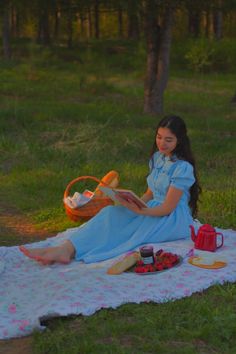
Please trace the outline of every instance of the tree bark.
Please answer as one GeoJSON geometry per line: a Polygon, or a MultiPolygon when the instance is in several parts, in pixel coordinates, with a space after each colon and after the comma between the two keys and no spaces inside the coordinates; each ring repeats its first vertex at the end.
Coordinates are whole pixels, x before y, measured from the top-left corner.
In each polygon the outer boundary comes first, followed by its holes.
{"type": "Polygon", "coordinates": [[[121,7],[119,5],[118,12],[118,25],[119,31],[118,29],[119,34],[119,38],[123,38],[123,11],[121,7]]]}
{"type": "Polygon", "coordinates": [[[210,33],[211,19],[211,15],[209,7],[207,10],[206,8],[205,15],[205,37],[208,38],[210,37],[210,33]]]}
{"type": "Polygon", "coordinates": [[[3,10],[3,16],[2,31],[3,49],[4,59],[9,60],[11,57],[10,38],[10,13],[9,2],[5,2],[3,10]]]}
{"type": "Polygon", "coordinates": [[[197,9],[190,9],[188,15],[188,27],[189,33],[193,35],[195,38],[199,37],[200,31],[200,11],[197,9]]]}
{"type": "Polygon", "coordinates": [[[88,38],[92,38],[93,34],[93,29],[92,20],[91,11],[90,7],[88,7],[87,14],[87,36],[88,38]]]}
{"type": "Polygon", "coordinates": [[[213,25],[215,38],[216,40],[220,40],[222,37],[222,26],[223,18],[222,11],[220,9],[216,9],[214,12],[213,17],[213,25]]]}
{"type": "Polygon", "coordinates": [[[49,20],[49,15],[48,10],[45,6],[45,8],[42,8],[39,18],[38,31],[38,35],[37,42],[46,46],[50,45],[51,39],[50,39],[49,20]]]}
{"type": "Polygon", "coordinates": [[[159,114],[163,113],[164,99],[164,92],[168,82],[169,62],[171,43],[171,35],[174,9],[170,7],[166,7],[161,28],[157,22],[157,10],[148,0],[146,14],[147,48],[147,66],[145,83],[144,88],[144,112],[151,114],[159,114]]]}
{"type": "Polygon", "coordinates": [[[73,42],[73,30],[72,17],[72,13],[71,4],[68,9],[67,18],[67,48],[72,48],[73,42]]]}
{"type": "Polygon", "coordinates": [[[13,37],[11,38],[16,37],[16,8],[13,6],[11,6],[10,13],[10,25],[11,31],[10,36],[13,37]]]}
{"type": "Polygon", "coordinates": [[[21,26],[21,19],[20,14],[18,10],[16,10],[15,26],[15,36],[16,38],[20,37],[21,29],[20,24],[21,26]]]}
{"type": "Polygon", "coordinates": [[[129,39],[138,40],[140,36],[139,24],[138,11],[138,7],[137,9],[138,2],[135,0],[128,0],[128,37],[129,39]]]}
{"type": "Polygon", "coordinates": [[[58,8],[56,8],[54,14],[54,40],[57,41],[59,36],[59,23],[60,21],[59,16],[59,12],[58,8]]]}
{"type": "Polygon", "coordinates": [[[81,31],[79,32],[81,32],[81,36],[82,38],[85,37],[86,30],[85,25],[86,18],[85,17],[82,12],[81,14],[80,12],[79,17],[81,31]]]}
{"type": "Polygon", "coordinates": [[[95,0],[94,14],[95,16],[95,38],[98,39],[100,38],[100,31],[99,16],[99,0],[95,0]]]}

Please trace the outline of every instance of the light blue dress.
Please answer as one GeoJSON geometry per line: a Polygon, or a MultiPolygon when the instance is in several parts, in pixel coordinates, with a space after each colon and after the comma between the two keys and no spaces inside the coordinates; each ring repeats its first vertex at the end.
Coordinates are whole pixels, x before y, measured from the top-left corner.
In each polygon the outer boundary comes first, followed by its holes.
{"type": "Polygon", "coordinates": [[[109,206],[104,208],[94,217],[88,222],[77,228],[70,230],[69,239],[76,249],[75,260],[82,260],[87,263],[95,262],[105,260],[119,255],[134,249],[143,244],[154,243],[169,241],[190,237],[190,230],[189,226],[193,221],[188,204],[190,195],[189,190],[195,180],[193,173],[193,168],[191,164],[185,161],[167,157],[159,152],[156,152],[150,161],[150,173],[147,179],[148,187],[153,191],[153,199],[147,203],[149,207],[157,206],[163,202],[170,185],[175,187],[183,191],[182,197],[174,211],[170,214],[166,216],[147,216],[139,215],[122,206],[109,206]]]}

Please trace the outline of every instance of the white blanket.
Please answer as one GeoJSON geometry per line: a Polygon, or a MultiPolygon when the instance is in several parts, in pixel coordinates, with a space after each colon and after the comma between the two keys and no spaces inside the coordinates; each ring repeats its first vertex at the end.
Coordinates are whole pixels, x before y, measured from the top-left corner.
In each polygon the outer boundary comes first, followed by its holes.
{"type": "MultiPolygon", "coordinates": [[[[159,303],[181,298],[203,290],[214,284],[221,284],[236,281],[236,232],[231,230],[216,230],[224,233],[225,243],[215,254],[227,261],[227,267],[215,270],[202,269],[189,264],[186,255],[193,246],[192,240],[183,240],[153,245],[156,250],[161,248],[181,255],[184,259],[181,265],[166,271],[149,275],[140,275],[133,273],[124,273],[115,276],[105,274],[107,269],[115,259],[94,264],[85,264],[74,261],[67,265],[61,265],[43,266],[34,261],[27,258],[15,247],[0,247],[0,339],[24,336],[30,334],[35,329],[41,330],[45,328],[39,323],[42,319],[75,314],[91,315],[101,308],[114,308],[129,302],[137,303],[153,301],[159,303]]],[[[66,231],[55,237],[30,245],[36,247],[51,246],[59,243],[66,239],[66,231]]]]}

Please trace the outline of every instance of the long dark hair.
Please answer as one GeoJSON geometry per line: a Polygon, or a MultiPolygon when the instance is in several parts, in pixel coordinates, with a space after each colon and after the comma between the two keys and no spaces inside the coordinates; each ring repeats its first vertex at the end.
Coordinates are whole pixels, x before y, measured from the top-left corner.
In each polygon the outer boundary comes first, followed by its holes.
{"type": "Polygon", "coordinates": [[[178,159],[184,160],[189,162],[193,167],[193,171],[195,179],[195,183],[191,186],[190,191],[190,198],[189,205],[191,209],[193,217],[196,217],[198,210],[197,203],[199,199],[199,195],[201,192],[201,187],[200,187],[196,169],[196,165],[194,157],[192,152],[189,138],[187,134],[187,129],[185,123],[181,117],[174,115],[168,115],[163,118],[159,123],[156,130],[155,140],[151,152],[151,157],[157,151],[156,138],[157,132],[160,127],[167,128],[175,135],[177,139],[177,143],[176,147],[172,153],[176,155],[178,159]]]}

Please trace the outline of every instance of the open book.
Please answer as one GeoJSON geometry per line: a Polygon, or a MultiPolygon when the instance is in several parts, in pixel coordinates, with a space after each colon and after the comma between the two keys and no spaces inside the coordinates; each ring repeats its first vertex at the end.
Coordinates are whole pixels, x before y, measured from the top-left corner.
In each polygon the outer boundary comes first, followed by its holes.
{"type": "Polygon", "coordinates": [[[75,209],[81,207],[86,204],[93,198],[94,194],[94,193],[88,190],[85,190],[82,194],[77,192],[76,191],[72,197],[68,196],[69,197],[64,198],[64,203],[72,209],[75,209]]]}
{"type": "Polygon", "coordinates": [[[117,199],[117,195],[122,198],[126,201],[135,203],[140,209],[143,208],[147,207],[146,203],[136,195],[133,191],[125,189],[109,188],[110,187],[100,186],[99,187],[100,190],[114,201],[118,203],[119,203],[119,200],[117,199]]]}

